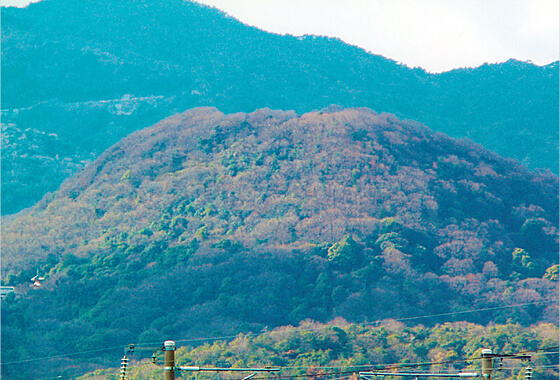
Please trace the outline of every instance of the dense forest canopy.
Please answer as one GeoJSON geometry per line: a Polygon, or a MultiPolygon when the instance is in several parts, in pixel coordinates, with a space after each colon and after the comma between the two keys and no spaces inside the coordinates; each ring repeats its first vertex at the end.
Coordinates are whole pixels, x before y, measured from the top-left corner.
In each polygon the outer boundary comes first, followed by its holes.
{"type": "Polygon", "coordinates": [[[456,137],[467,137],[504,156],[514,158],[531,168],[549,169],[558,175],[559,82],[557,62],[543,67],[515,60],[439,74],[430,74],[419,68],[412,69],[336,39],[313,36],[300,37],[275,35],[245,25],[219,11],[190,1],[116,0],[46,0],[23,9],[2,7],[2,214],[12,214],[35,204],[48,191],[55,191],[63,180],[131,132],[144,128],[170,115],[193,107],[214,106],[225,112],[251,112],[258,108],[289,109],[304,113],[337,104],[346,107],[368,107],[379,112],[389,112],[405,119],[417,120],[434,129],[456,137]]]}
{"type": "MultiPolygon", "coordinates": [[[[516,323],[522,325],[558,321],[558,176],[532,172],[512,160],[504,159],[468,141],[456,140],[417,124],[366,109],[332,108],[305,114],[266,109],[226,115],[213,108],[198,108],[176,115],[123,139],[33,208],[6,219],[2,225],[3,285],[16,286],[16,293],[3,300],[2,361],[24,360],[33,354],[23,341],[34,341],[33,356],[53,356],[78,347],[80,352],[136,342],[156,342],[162,337],[217,336],[297,323],[307,319],[325,322],[338,316],[356,322],[451,313],[449,318],[479,323],[516,323]],[[28,280],[37,274],[46,278],[41,287],[31,290],[28,280]]],[[[434,317],[422,321],[429,327],[441,320],[434,317]]]]}

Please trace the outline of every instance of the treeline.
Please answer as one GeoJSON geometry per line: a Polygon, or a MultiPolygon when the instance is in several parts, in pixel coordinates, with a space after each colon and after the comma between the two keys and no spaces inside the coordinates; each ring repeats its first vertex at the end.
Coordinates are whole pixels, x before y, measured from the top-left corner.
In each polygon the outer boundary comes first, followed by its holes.
{"type": "MultiPolygon", "coordinates": [[[[510,359],[506,359],[500,364],[500,359],[495,359],[494,380],[525,378],[525,369],[529,364],[533,369],[533,377],[544,380],[558,378],[558,326],[551,324],[541,324],[528,328],[513,324],[483,326],[465,322],[443,323],[430,328],[422,325],[411,326],[392,320],[387,320],[371,325],[350,324],[341,319],[325,324],[307,321],[295,326],[280,327],[268,332],[253,334],[239,334],[235,339],[214,341],[193,346],[188,341],[178,342],[179,349],[176,353],[176,366],[186,366],[234,368],[265,367],[279,368],[280,372],[269,375],[258,373],[257,378],[289,378],[326,379],[337,378],[356,379],[359,372],[375,371],[426,372],[438,373],[481,372],[481,350],[490,348],[496,354],[511,354],[524,353],[531,356],[531,362],[510,359]]],[[[163,375],[163,354],[155,341],[152,346],[137,345],[134,353],[128,355],[131,361],[126,374],[128,379],[160,379],[163,375]],[[151,350],[155,351],[157,358],[154,366],[149,358],[151,350]]],[[[78,378],[81,380],[118,379],[118,369],[97,371],[78,378]]],[[[183,372],[177,372],[177,377],[189,379],[212,379],[219,375],[215,372],[183,372]]],[[[238,379],[252,373],[220,372],[219,377],[225,379],[238,379]]],[[[114,362],[118,363],[119,357],[116,353],[114,362]]]]}

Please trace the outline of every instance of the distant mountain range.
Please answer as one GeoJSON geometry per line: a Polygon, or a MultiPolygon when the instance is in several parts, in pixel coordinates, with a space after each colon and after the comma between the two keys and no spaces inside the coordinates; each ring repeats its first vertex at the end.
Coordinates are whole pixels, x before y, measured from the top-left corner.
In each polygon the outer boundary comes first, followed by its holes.
{"type": "MultiPolygon", "coordinates": [[[[55,357],[48,364],[56,369],[77,364],[63,355],[74,350],[93,354],[84,356],[86,363],[109,363],[110,357],[98,349],[136,342],[148,344],[168,337],[221,336],[312,320],[327,321],[339,316],[355,322],[456,312],[462,321],[529,324],[558,321],[558,177],[550,173],[537,173],[464,140],[456,140],[417,124],[366,109],[333,109],[303,114],[266,109],[226,115],[213,108],[199,108],[173,116],[120,141],[33,208],[2,220],[2,284],[16,287],[16,294],[6,298],[2,305],[2,357],[7,363],[34,357],[55,357]],[[31,290],[28,282],[35,274],[46,278],[41,287],[31,290]],[[485,311],[463,314],[472,308],[485,311]]],[[[423,320],[427,325],[442,321],[438,317],[423,320]]]]}
{"type": "Polygon", "coordinates": [[[129,133],[146,127],[170,115],[198,106],[215,106],[225,112],[251,112],[258,108],[291,109],[299,114],[335,105],[346,107],[368,107],[376,111],[393,113],[401,118],[414,120],[452,136],[469,138],[502,155],[516,159],[531,168],[549,169],[558,174],[558,133],[559,95],[558,62],[544,67],[514,60],[472,69],[461,69],[441,74],[430,74],[419,68],[412,69],[336,39],[312,36],[299,37],[275,35],[245,25],[215,9],[187,1],[123,0],[80,1],[46,0],[23,9],[2,7],[2,214],[11,214],[37,203],[48,191],[55,191],[64,180],[129,133]]]}

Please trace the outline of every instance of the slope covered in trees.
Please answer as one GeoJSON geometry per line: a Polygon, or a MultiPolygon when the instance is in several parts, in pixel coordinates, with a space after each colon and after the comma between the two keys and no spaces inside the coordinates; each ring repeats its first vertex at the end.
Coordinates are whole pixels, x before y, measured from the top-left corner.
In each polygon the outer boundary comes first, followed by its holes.
{"type": "MultiPolygon", "coordinates": [[[[211,340],[202,345],[188,346],[192,341],[180,341],[180,347],[176,354],[176,363],[180,366],[198,366],[204,368],[240,368],[269,366],[281,370],[270,375],[259,373],[258,379],[292,378],[323,379],[340,378],[357,380],[359,372],[384,371],[448,373],[467,372],[481,373],[481,350],[492,349],[495,354],[516,354],[521,352],[531,356],[531,362],[507,359],[500,366],[497,358],[492,378],[497,380],[525,378],[525,369],[529,365],[533,368],[533,378],[554,380],[558,378],[558,327],[552,324],[542,324],[525,329],[515,324],[484,326],[462,322],[439,324],[431,329],[421,325],[409,327],[393,320],[381,321],[374,326],[350,324],[340,319],[327,324],[322,324],[306,321],[297,327],[289,326],[258,334],[242,334],[228,341],[220,340],[211,340]]],[[[150,350],[159,348],[156,343],[152,346],[137,346],[126,374],[132,379],[156,380],[162,377],[162,353],[157,353],[156,367],[149,360],[150,350]]],[[[98,370],[78,378],[78,380],[118,380],[119,370],[98,370]]],[[[178,372],[186,378],[216,379],[216,372],[178,372]]],[[[239,372],[220,372],[219,377],[225,379],[240,379],[239,372]]]]}
{"type": "Polygon", "coordinates": [[[65,177],[131,132],[148,126],[175,113],[197,106],[214,106],[226,112],[251,112],[258,108],[291,109],[303,113],[337,104],[346,107],[368,107],[379,112],[390,112],[402,118],[417,120],[436,130],[458,137],[467,137],[507,157],[513,157],[532,168],[547,168],[558,174],[558,63],[541,68],[530,63],[514,61],[434,75],[419,69],[412,69],[337,40],[315,36],[297,37],[275,35],[246,26],[216,10],[189,1],[115,0],[92,1],[46,0],[23,9],[2,7],[2,121],[5,130],[2,153],[2,214],[11,214],[34,204],[48,191],[55,191],[65,177]],[[49,149],[48,142],[56,142],[56,149],[49,149]]]}
{"type": "MultiPolygon", "coordinates": [[[[466,141],[453,139],[424,127],[366,109],[333,109],[301,115],[269,109],[226,115],[213,108],[200,108],[176,115],[122,140],[30,210],[6,219],[2,225],[3,284],[15,286],[18,294],[7,297],[2,306],[2,337],[3,361],[25,360],[32,352],[21,342],[34,341],[33,356],[53,356],[73,349],[84,351],[130,343],[159,341],[165,337],[213,336],[297,323],[308,318],[323,322],[341,316],[352,322],[451,313],[450,317],[485,324],[490,322],[527,324],[557,320],[558,242],[558,178],[551,174],[537,174],[466,141]],[[47,278],[40,289],[29,289],[29,279],[38,273],[47,278]]],[[[428,326],[441,320],[427,318],[428,326]]]]}

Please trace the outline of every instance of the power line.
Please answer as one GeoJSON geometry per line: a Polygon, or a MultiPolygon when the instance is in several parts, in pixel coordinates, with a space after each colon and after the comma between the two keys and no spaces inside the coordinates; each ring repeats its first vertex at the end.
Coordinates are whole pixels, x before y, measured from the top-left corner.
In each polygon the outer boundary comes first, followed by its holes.
{"type": "MultiPolygon", "coordinates": [[[[266,332],[262,333],[239,333],[235,335],[224,336],[218,337],[206,337],[186,339],[179,340],[175,340],[175,342],[190,342],[205,341],[209,341],[224,340],[237,338],[241,335],[248,336],[258,336],[263,335],[270,332],[266,332]]],[[[149,343],[140,343],[135,346],[144,346],[157,347],[161,348],[162,344],[161,342],[151,342],[149,343]]]]}
{"type": "MultiPolygon", "coordinates": [[[[475,309],[464,311],[418,316],[398,319],[388,318],[371,322],[360,323],[363,325],[373,325],[378,324],[386,320],[402,321],[418,319],[429,318],[486,311],[520,307],[535,305],[546,303],[555,303],[555,301],[550,301],[545,300],[528,303],[508,305],[499,307],[475,309]]],[[[7,365],[60,358],[80,355],[97,352],[109,351],[118,349],[122,349],[126,346],[124,345],[114,347],[62,354],[38,358],[32,358],[8,362],[2,362],[0,365],[7,365]]],[[[259,333],[239,333],[235,335],[231,335],[218,337],[205,337],[177,340],[175,341],[184,343],[189,342],[210,341],[234,339],[240,336],[247,337],[257,337],[275,332],[273,331],[267,331],[259,333]]],[[[300,331],[313,331],[331,328],[333,326],[323,325],[323,326],[303,328],[295,328],[291,331],[297,332],[300,331]]],[[[148,346],[161,348],[161,342],[152,342],[150,343],[139,343],[134,345],[138,347],[144,347],[148,346]]],[[[535,352],[530,350],[529,352],[535,352]]]]}
{"type": "MultiPolygon", "coordinates": [[[[74,374],[60,375],[51,377],[43,378],[33,378],[36,380],[45,380],[62,379],[70,377],[78,376],[82,376],[88,373],[76,373],[74,374]]],[[[139,367],[153,365],[151,362],[138,362],[134,364],[134,367],[139,367]]],[[[113,370],[113,368],[110,368],[106,370],[113,370]]],[[[120,349],[123,346],[119,346],[120,349]]]]}
{"type": "Polygon", "coordinates": [[[558,355],[560,352],[558,351],[553,351],[551,352],[535,353],[535,357],[536,356],[553,355],[554,354],[558,355]]]}
{"type": "MultiPolygon", "coordinates": [[[[357,372],[356,370],[344,370],[346,371],[330,372],[325,372],[314,374],[308,374],[308,373],[300,375],[289,375],[275,376],[274,379],[287,379],[307,377],[314,377],[312,378],[328,376],[347,375],[353,374],[357,372]]],[[[560,366],[558,363],[554,365],[542,365],[531,367],[534,369],[540,369],[558,367],[560,366]]],[[[270,378],[264,377],[253,377],[252,380],[266,380],[270,378]]],[[[504,368],[504,370],[510,370],[523,369],[519,367],[512,367],[510,368],[504,368]]],[[[326,367],[302,367],[305,368],[319,369],[323,369],[326,367]]],[[[352,366],[349,368],[356,368],[359,366],[352,366]]],[[[284,369],[286,367],[279,367],[280,369],[284,369]]],[[[426,375],[429,375],[429,372],[426,372],[426,375]]],[[[399,376],[396,373],[395,376],[399,376]]]]}
{"type": "MultiPolygon", "coordinates": [[[[435,365],[444,364],[450,364],[462,362],[475,361],[485,359],[482,357],[477,357],[473,358],[459,359],[454,360],[435,362],[424,362],[401,364],[396,363],[390,364],[356,365],[341,367],[286,367],[281,366],[277,368],[284,369],[304,369],[308,368],[321,369],[328,369],[355,368],[370,368],[376,370],[382,369],[386,370],[390,369],[413,368],[435,365]],[[373,368],[375,367],[382,367],[380,368],[373,368]]],[[[557,350],[558,346],[554,346],[556,347],[551,347],[533,350],[528,350],[523,352],[533,352],[541,350],[546,350],[556,348],[557,350]]],[[[518,355],[517,353],[512,355],[518,355]]]]}
{"type": "MultiPolygon", "coordinates": [[[[298,370],[307,369],[306,373],[301,375],[290,374],[274,376],[274,379],[287,379],[305,377],[334,376],[339,375],[346,375],[355,373],[362,368],[369,368],[375,371],[392,369],[420,367],[430,365],[443,364],[473,361],[484,359],[484,357],[477,357],[473,358],[459,359],[450,361],[432,362],[406,363],[405,365],[399,364],[359,365],[339,366],[280,366],[276,367],[278,371],[287,370],[298,370]],[[309,368],[320,372],[316,374],[308,374],[309,368]],[[373,367],[383,367],[374,369],[373,367]]],[[[521,352],[541,352],[540,355],[555,354],[559,351],[549,352],[546,351],[560,348],[557,346],[547,347],[523,351],[521,352]]],[[[505,359],[519,358],[520,353],[514,354],[503,354],[505,359]]],[[[559,365],[539,365],[531,368],[535,369],[540,368],[555,368],[559,365]]],[[[514,370],[519,369],[519,367],[502,367],[501,370],[514,370]]],[[[269,379],[268,377],[252,377],[253,380],[262,380],[269,379]]],[[[138,363],[137,366],[143,366],[151,364],[145,361],[144,363],[138,363]]],[[[425,372],[427,376],[430,372],[425,372]]],[[[500,354],[495,357],[500,357],[500,354]]],[[[236,368],[231,369],[236,371],[236,368]]]]}
{"type": "MultiPolygon", "coordinates": [[[[333,376],[338,376],[352,374],[357,371],[352,371],[346,370],[344,371],[330,372],[326,373],[322,373],[314,375],[307,374],[303,375],[294,375],[274,376],[274,379],[284,379],[304,377],[333,376]]],[[[80,376],[85,374],[83,373],[77,373],[70,375],[62,375],[44,378],[37,378],[37,380],[48,380],[61,379],[76,376],[80,376]]],[[[311,368],[316,369],[341,369],[345,367],[311,367],[277,367],[281,369],[307,369],[311,368]]],[[[560,367],[560,364],[554,364],[550,365],[538,365],[533,367],[533,369],[538,369],[555,368],[560,367]]],[[[141,362],[134,365],[134,367],[139,367],[150,366],[153,364],[149,362],[141,363],[141,362]]],[[[502,370],[517,370],[522,369],[519,367],[503,367],[502,370]]],[[[252,380],[265,380],[270,379],[267,377],[253,377],[252,380]]],[[[365,366],[350,366],[352,368],[367,367],[365,366]]],[[[339,380],[345,378],[343,377],[332,379],[335,380],[339,380]]],[[[372,365],[367,365],[370,367],[372,365]]]]}
{"type": "MultiPolygon", "coordinates": [[[[431,314],[419,316],[394,319],[396,318],[387,318],[374,321],[360,323],[363,325],[375,325],[387,320],[400,321],[438,317],[470,313],[520,307],[542,304],[543,303],[555,303],[555,301],[550,301],[544,300],[542,301],[537,301],[529,303],[517,304],[503,306],[490,308],[472,309],[471,310],[454,312],[437,314],[431,314]]],[[[265,331],[267,332],[255,333],[239,333],[235,335],[231,335],[218,337],[205,337],[175,340],[176,343],[184,343],[202,341],[210,341],[234,339],[241,335],[244,337],[256,337],[268,334],[275,331],[265,331]]],[[[331,328],[333,326],[325,326],[302,328],[295,328],[291,331],[297,332],[298,331],[312,331],[331,328]]],[[[152,342],[150,343],[140,343],[135,346],[151,346],[156,347],[161,346],[161,342],[152,342]]]]}
{"type": "Polygon", "coordinates": [[[552,350],[556,350],[560,348],[560,346],[555,346],[547,347],[535,349],[529,350],[521,351],[517,354],[520,354],[532,352],[538,352],[552,350]]]}
{"type": "Polygon", "coordinates": [[[45,380],[62,379],[72,377],[82,376],[85,374],[83,373],[75,373],[77,374],[61,375],[51,377],[43,378],[33,378],[36,380],[45,380]]]}
{"type": "MultiPolygon", "coordinates": [[[[550,303],[555,303],[555,301],[542,300],[544,301],[537,301],[529,303],[519,304],[510,305],[497,307],[477,309],[470,310],[445,313],[428,315],[411,317],[395,319],[391,320],[400,321],[405,321],[419,319],[431,318],[435,317],[448,316],[462,314],[472,313],[484,311],[499,310],[503,309],[520,307],[527,306],[550,303]]],[[[377,320],[377,321],[362,323],[365,325],[376,324],[383,320],[377,320]]]]}
{"type": "MultiPolygon", "coordinates": [[[[418,319],[430,318],[478,312],[520,307],[550,303],[555,303],[555,301],[550,301],[544,300],[542,301],[537,301],[529,303],[517,304],[503,306],[490,308],[473,309],[471,310],[446,313],[425,315],[405,318],[395,319],[390,318],[369,322],[360,323],[363,325],[375,325],[387,320],[402,321],[418,319]]],[[[231,335],[219,337],[207,337],[175,340],[176,343],[182,343],[206,341],[228,340],[237,338],[241,336],[246,338],[249,337],[257,337],[272,333],[275,331],[265,331],[267,332],[255,333],[239,333],[235,335],[231,335]]],[[[332,326],[324,325],[325,326],[293,328],[292,332],[307,331],[314,331],[332,328],[332,326]]],[[[151,343],[143,343],[137,345],[139,346],[146,346],[161,347],[161,342],[153,342],[151,343]]],[[[406,343],[398,343],[402,345],[406,343]]]]}
{"type": "Polygon", "coordinates": [[[4,362],[0,363],[0,365],[6,365],[22,363],[34,361],[54,359],[57,358],[62,358],[71,356],[75,356],[90,353],[108,351],[119,349],[123,349],[125,346],[123,345],[108,348],[91,350],[78,352],[74,352],[63,354],[56,355],[45,357],[36,358],[32,358],[21,360],[8,362],[4,362]]]}

